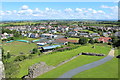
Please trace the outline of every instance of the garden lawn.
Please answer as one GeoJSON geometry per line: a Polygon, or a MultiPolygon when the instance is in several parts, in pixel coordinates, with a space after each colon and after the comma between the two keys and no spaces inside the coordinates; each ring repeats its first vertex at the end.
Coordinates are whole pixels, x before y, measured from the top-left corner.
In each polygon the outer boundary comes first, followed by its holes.
{"type": "Polygon", "coordinates": [[[29,40],[27,41],[39,40],[41,38],[30,38],[26,37],[28,38],[24,38],[21,40],[29,40]]]}
{"type": "Polygon", "coordinates": [[[95,33],[93,31],[87,30],[79,30],[82,31],[91,33],[95,33]]]}
{"type": "MultiPolygon", "coordinates": [[[[64,51],[62,52],[58,52],[51,54],[45,55],[31,59],[28,59],[23,61],[19,63],[21,67],[20,68],[18,73],[16,77],[17,77],[19,78],[25,76],[23,75],[27,75],[29,66],[33,65],[34,64],[42,61],[45,62],[49,65],[51,65],[55,66],[62,62],[71,58],[74,56],[75,56],[79,53],[84,52],[88,52],[99,53],[103,53],[107,55],[111,48],[108,46],[107,45],[105,46],[101,44],[99,45],[95,45],[95,48],[92,48],[93,45],[82,46],[78,48],[71,50],[64,51]]],[[[85,60],[88,64],[89,61],[92,61],[90,62],[97,60],[101,58],[102,58],[104,57],[99,57],[93,56],[91,57],[90,55],[89,57],[87,56],[88,57],[84,56],[89,59],[85,59],[85,58],[81,56],[82,57],[77,58],[80,59],[78,58],[83,58],[83,59],[79,61],[85,60]],[[91,60],[92,58],[93,57],[94,57],[96,58],[95,60],[91,60]]],[[[75,66],[73,67],[77,67],[77,66],[78,63],[73,63],[77,65],[75,66]]],[[[66,69],[63,69],[63,73],[64,71],[66,69]]],[[[67,66],[69,68],[70,66],[71,65],[67,66]]],[[[58,75],[56,74],[55,74],[56,76],[58,75]]],[[[72,63],[71,66],[73,65],[72,63]]],[[[52,77],[54,77],[53,75],[52,77]]]]}
{"type": "MultiPolygon", "coordinates": [[[[77,78],[118,78],[118,59],[114,57],[113,59],[97,67],[84,71],[72,77],[77,78]]],[[[117,49],[115,52],[115,56],[118,52],[118,51],[117,49]]]]}
{"type": "Polygon", "coordinates": [[[67,39],[74,40],[79,40],[79,38],[69,38],[67,39]]]}

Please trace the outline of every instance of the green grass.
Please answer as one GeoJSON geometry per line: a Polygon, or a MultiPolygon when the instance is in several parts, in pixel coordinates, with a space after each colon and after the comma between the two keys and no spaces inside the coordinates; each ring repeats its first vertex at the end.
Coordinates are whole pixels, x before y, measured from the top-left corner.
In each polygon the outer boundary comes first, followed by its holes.
{"type": "Polygon", "coordinates": [[[79,30],[82,31],[91,33],[95,33],[93,31],[87,30],[79,30]]]}
{"type": "Polygon", "coordinates": [[[28,38],[24,38],[21,40],[26,40],[31,41],[41,39],[39,38],[30,38],[26,37],[28,38]]]}
{"type": "MultiPolygon", "coordinates": [[[[39,78],[56,78],[60,76],[66,72],[77,67],[87,64],[92,62],[103,58],[104,57],[90,56],[86,56],[82,55],[73,60],[65,64],[58,67],[57,68],[50,71],[40,76],[37,77],[39,78]]],[[[100,46],[96,46],[96,49],[92,49],[88,48],[91,46],[86,46],[80,48],[82,49],[78,49],[84,52],[89,52],[102,53],[107,54],[109,52],[110,48],[108,47],[104,47],[103,49],[103,47],[99,45],[100,46]],[[98,49],[101,48],[102,50],[102,51],[98,49]]]]}
{"type": "MultiPolygon", "coordinates": [[[[97,67],[84,71],[72,77],[77,78],[118,78],[118,59],[114,57],[113,59],[97,67]]],[[[118,51],[117,49],[115,52],[115,55],[117,55],[118,51]]]]}
{"type": "Polygon", "coordinates": [[[39,78],[56,78],[60,76],[66,72],[77,67],[87,64],[100,59],[104,57],[102,57],[88,56],[82,55],[73,60],[65,64],[58,67],[57,68],[50,71],[38,77],[39,78]]]}
{"type": "MultiPolygon", "coordinates": [[[[99,53],[103,53],[107,55],[110,49],[110,46],[104,45],[105,44],[101,44],[97,45],[94,46],[96,46],[95,49],[91,47],[94,45],[92,45],[82,46],[78,48],[71,50],[67,50],[67,51],[52,53],[54,54],[43,55],[39,57],[37,56],[31,59],[27,59],[21,62],[16,62],[19,63],[20,67],[18,70],[19,71],[15,74],[17,75],[12,75],[12,77],[16,77],[19,78],[23,77],[23,76],[28,74],[28,70],[29,66],[33,65],[34,64],[42,61],[48,63],[46,64],[55,66],[64,61],[69,59],[74,56],[75,56],[79,53],[84,52],[90,52],[99,53]],[[103,50],[100,50],[101,49],[103,50]]],[[[92,62],[94,60],[90,60],[92,59],[92,57],[88,57],[88,60],[87,57],[85,60],[84,57],[85,56],[81,57],[82,61],[84,59],[88,64],[89,60],[92,62]]],[[[99,58],[103,58],[101,57],[95,57],[94,61],[95,60],[98,60],[99,58]]],[[[75,67],[78,65],[76,64],[77,65],[73,67],[75,67]]]]}
{"type": "MultiPolygon", "coordinates": [[[[113,24],[84,24],[84,26],[111,26],[113,24]]],[[[113,25],[116,26],[118,25],[113,25]]]]}
{"type": "Polygon", "coordinates": [[[36,47],[36,44],[32,43],[30,44],[22,42],[15,41],[11,43],[4,43],[2,46],[5,51],[5,54],[8,50],[9,51],[11,55],[19,55],[20,52],[22,52],[26,54],[30,52],[29,51],[36,47]]]}
{"type": "MultiPolygon", "coordinates": [[[[20,72],[18,73],[18,77],[22,77],[22,76],[27,74],[28,72],[28,67],[32,65],[33,64],[37,63],[41,61],[45,62],[49,65],[53,65],[54,66],[62,62],[63,61],[67,60],[76,55],[79,53],[84,52],[90,52],[101,53],[108,54],[108,53],[110,49],[110,47],[107,47],[102,45],[96,46],[96,48],[95,49],[91,48],[93,46],[89,45],[87,46],[80,47],[76,49],[74,49],[69,51],[59,52],[49,55],[45,55],[41,57],[35,58],[31,60],[26,60],[19,64],[21,65],[20,72]],[[100,50],[101,47],[102,50],[100,50]]],[[[88,59],[86,59],[86,62],[88,62],[88,59]]]]}
{"type": "Polygon", "coordinates": [[[79,40],[79,38],[69,38],[67,39],[74,40],[79,40]]]}

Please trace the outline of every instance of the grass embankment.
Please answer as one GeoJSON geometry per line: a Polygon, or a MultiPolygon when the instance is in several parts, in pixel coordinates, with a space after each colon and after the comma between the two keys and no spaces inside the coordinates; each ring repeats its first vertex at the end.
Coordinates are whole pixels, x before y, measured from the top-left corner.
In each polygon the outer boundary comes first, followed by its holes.
{"type": "Polygon", "coordinates": [[[115,50],[115,57],[111,60],[97,67],[84,71],[72,77],[77,78],[118,78],[118,59],[116,57],[118,53],[118,50],[115,50]]]}

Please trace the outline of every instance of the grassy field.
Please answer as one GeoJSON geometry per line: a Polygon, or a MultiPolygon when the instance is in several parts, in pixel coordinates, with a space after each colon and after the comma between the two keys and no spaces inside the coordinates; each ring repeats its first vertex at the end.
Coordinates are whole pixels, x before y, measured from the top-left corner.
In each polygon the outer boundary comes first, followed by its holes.
{"type": "MultiPolygon", "coordinates": [[[[90,56],[86,56],[82,55],[73,60],[61,66],[57,67],[57,68],[46,73],[38,77],[39,78],[56,78],[68,71],[77,67],[87,64],[92,62],[103,58],[104,57],[90,56]]],[[[100,46],[96,46],[96,49],[90,49],[90,46],[85,46],[80,48],[79,50],[83,52],[91,52],[102,53],[107,54],[109,52],[110,48],[108,47],[103,47],[99,45],[100,46]],[[102,50],[102,51],[98,49],[101,48],[102,50]]]]}
{"type": "Polygon", "coordinates": [[[1,46],[4,48],[6,54],[7,51],[9,51],[11,55],[19,55],[20,52],[27,53],[25,54],[29,53],[29,51],[36,47],[36,44],[32,43],[29,44],[27,43],[15,41],[10,43],[5,43],[1,46]]]}
{"type": "MultiPolygon", "coordinates": [[[[111,26],[113,24],[84,24],[84,26],[111,26]]],[[[113,25],[116,26],[118,25],[113,25]]]]}
{"type": "MultiPolygon", "coordinates": [[[[74,76],[74,78],[118,78],[118,59],[114,57],[113,59],[97,67],[84,71],[74,76]]],[[[118,51],[117,49],[115,52],[116,56],[117,55],[118,51]]]]}

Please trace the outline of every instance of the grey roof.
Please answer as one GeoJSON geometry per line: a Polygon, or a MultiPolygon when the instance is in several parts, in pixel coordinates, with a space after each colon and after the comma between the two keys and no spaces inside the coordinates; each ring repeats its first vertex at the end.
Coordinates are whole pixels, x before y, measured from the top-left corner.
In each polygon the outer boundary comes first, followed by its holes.
{"type": "Polygon", "coordinates": [[[42,47],[44,49],[52,49],[58,47],[60,47],[60,45],[54,45],[50,46],[42,47]]]}

